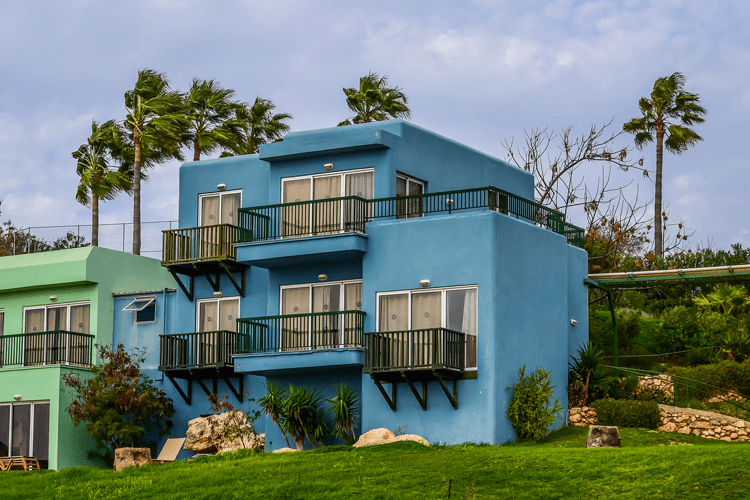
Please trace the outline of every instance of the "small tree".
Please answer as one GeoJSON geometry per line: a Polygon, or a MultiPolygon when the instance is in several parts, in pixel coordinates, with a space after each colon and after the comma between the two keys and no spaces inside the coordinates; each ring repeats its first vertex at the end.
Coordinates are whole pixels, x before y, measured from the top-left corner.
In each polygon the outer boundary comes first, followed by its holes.
{"type": "Polygon", "coordinates": [[[506,413],[520,441],[532,439],[538,442],[548,434],[548,427],[554,423],[556,417],[563,409],[556,397],[552,402],[553,388],[549,372],[540,367],[529,376],[525,375],[525,365],[518,371],[519,381],[514,385],[507,388],[514,392],[506,413]]]}
{"type": "Polygon", "coordinates": [[[153,387],[151,379],[142,373],[140,365],[145,359],[145,350],[134,349],[130,352],[126,351],[122,343],[114,349],[104,345],[97,345],[102,363],[90,366],[91,378],[81,379],[78,374],[67,373],[62,375],[65,385],[71,388],[74,398],[67,411],[76,425],[86,422],[87,430],[96,441],[98,447],[110,456],[114,449],[124,446],[143,445],[141,439],[151,428],[168,426],[175,410],[171,400],[163,391],[153,387]]]}
{"type": "MultiPolygon", "coordinates": [[[[230,417],[226,425],[222,430],[222,436],[227,439],[234,440],[239,440],[243,448],[247,449],[246,439],[252,437],[255,433],[253,425],[255,421],[260,415],[260,411],[256,410],[245,411],[241,409],[235,409],[233,405],[229,402],[226,393],[220,400],[217,394],[213,394],[208,397],[211,411],[218,413],[229,413],[230,417]]],[[[251,403],[255,402],[255,398],[251,398],[247,401],[251,403]]]]}

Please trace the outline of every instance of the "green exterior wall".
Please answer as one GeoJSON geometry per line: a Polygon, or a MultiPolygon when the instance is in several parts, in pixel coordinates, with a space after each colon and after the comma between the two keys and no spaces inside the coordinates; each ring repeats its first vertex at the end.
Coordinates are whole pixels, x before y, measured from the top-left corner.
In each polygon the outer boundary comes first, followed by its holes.
{"type": "MultiPolygon", "coordinates": [[[[74,249],[0,258],[0,309],[5,312],[4,335],[20,334],[23,330],[23,311],[25,307],[88,301],[90,305],[90,333],[94,335],[96,343],[111,345],[114,313],[114,293],[126,293],[175,287],[175,283],[169,272],[160,266],[160,261],[96,247],[74,249]],[[53,295],[58,297],[54,303],[48,298],[53,295]]],[[[14,395],[21,394],[23,402],[50,401],[50,433],[49,468],[58,470],[67,467],[88,464],[87,455],[94,445],[84,425],[74,426],[66,411],[72,399],[67,392],[62,392],[62,372],[74,372],[86,377],[87,369],[55,365],[40,367],[0,368],[0,402],[13,402],[14,395]]]]}

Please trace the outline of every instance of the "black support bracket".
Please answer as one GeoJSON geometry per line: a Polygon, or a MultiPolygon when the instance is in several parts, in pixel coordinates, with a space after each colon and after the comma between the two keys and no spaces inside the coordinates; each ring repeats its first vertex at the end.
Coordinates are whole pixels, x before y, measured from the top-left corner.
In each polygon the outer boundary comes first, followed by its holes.
{"type": "Polygon", "coordinates": [[[204,269],[194,265],[193,267],[200,271],[205,277],[207,281],[214,291],[217,292],[220,290],[220,274],[216,274],[216,278],[215,282],[211,277],[210,274],[205,271],[204,269]]]}
{"type": "Polygon", "coordinates": [[[239,402],[242,403],[244,394],[243,381],[244,377],[242,375],[238,376],[238,389],[235,389],[229,378],[222,373],[221,376],[224,381],[239,402]]]}
{"type": "Polygon", "coordinates": [[[454,409],[458,409],[457,395],[458,393],[457,386],[458,388],[458,380],[453,378],[453,393],[452,396],[440,374],[433,370],[433,374],[436,378],[447,397],[454,409]]]}
{"type": "Polygon", "coordinates": [[[420,405],[422,409],[426,411],[427,407],[426,403],[427,395],[427,383],[422,381],[422,394],[421,396],[412,382],[408,377],[405,372],[400,372],[402,377],[403,377],[412,392],[420,405]]]}
{"type": "Polygon", "coordinates": [[[169,269],[170,274],[171,273],[178,285],[185,294],[188,299],[192,302],[193,300],[194,280],[193,276],[189,276],[189,291],[187,288],[178,276],[175,270],[169,269]]]}
{"type": "MultiPolygon", "coordinates": [[[[245,273],[244,269],[240,270],[241,284],[238,284],[231,271],[224,262],[220,262],[220,266],[222,267],[237,291],[241,297],[245,297],[246,280],[245,273]]],[[[218,282],[218,276],[217,274],[217,284],[218,282]]]]}
{"type": "Polygon", "coordinates": [[[393,412],[396,412],[396,396],[397,392],[396,390],[397,384],[394,382],[391,383],[391,390],[392,394],[389,398],[389,396],[379,380],[373,377],[373,380],[393,412]]]}
{"type": "Polygon", "coordinates": [[[167,376],[187,405],[191,405],[192,393],[192,382],[189,378],[187,381],[187,390],[186,388],[187,395],[181,388],[173,377],[167,374],[167,376]]]}

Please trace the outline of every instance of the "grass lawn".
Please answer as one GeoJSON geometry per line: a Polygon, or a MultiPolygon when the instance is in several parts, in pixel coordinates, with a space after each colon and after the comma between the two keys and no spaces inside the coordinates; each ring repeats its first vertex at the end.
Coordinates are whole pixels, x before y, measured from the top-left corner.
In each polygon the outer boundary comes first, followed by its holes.
{"type": "Polygon", "coordinates": [[[663,498],[750,498],[750,475],[746,472],[750,457],[750,444],[723,442],[676,434],[636,429],[620,429],[623,445],[621,449],[585,449],[587,428],[566,428],[551,434],[545,442],[487,446],[426,447],[408,442],[358,449],[347,447],[331,447],[300,453],[273,454],[242,452],[167,465],[130,469],[121,473],[90,468],[73,468],[58,472],[0,472],[0,499],[202,499],[334,499],[513,498],[636,498],[640,500],[663,498]]]}

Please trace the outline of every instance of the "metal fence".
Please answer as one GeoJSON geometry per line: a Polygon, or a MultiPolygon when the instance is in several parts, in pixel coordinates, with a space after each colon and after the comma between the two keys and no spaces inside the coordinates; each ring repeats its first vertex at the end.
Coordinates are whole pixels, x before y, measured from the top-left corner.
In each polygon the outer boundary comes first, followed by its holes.
{"type": "Polygon", "coordinates": [[[60,364],[78,366],[90,366],[92,358],[92,350],[94,343],[94,335],[65,331],[51,331],[35,333],[7,335],[0,336],[0,367],[53,365],[60,364]]]}
{"type": "MultiPolygon", "coordinates": [[[[13,255],[42,252],[52,250],[68,248],[75,248],[91,245],[91,224],[73,225],[35,226],[19,228],[11,232],[5,242],[5,255],[13,255]]],[[[99,224],[99,247],[126,252],[132,252],[132,241],[133,223],[113,223],[99,224]]],[[[170,230],[178,225],[177,221],[151,221],[141,223],[141,254],[146,256],[159,257],[162,251],[162,230],[170,230]]]]}

